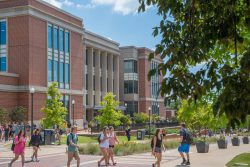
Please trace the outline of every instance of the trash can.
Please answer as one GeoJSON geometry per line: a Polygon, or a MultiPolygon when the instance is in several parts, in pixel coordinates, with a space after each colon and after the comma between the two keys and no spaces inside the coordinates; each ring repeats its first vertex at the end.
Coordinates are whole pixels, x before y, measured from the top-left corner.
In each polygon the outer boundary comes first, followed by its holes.
{"type": "Polygon", "coordinates": [[[137,133],[137,140],[144,140],[145,136],[145,130],[138,130],[137,133]]]}
{"type": "Polygon", "coordinates": [[[44,129],[42,133],[41,131],[42,140],[42,144],[46,145],[50,145],[55,144],[55,133],[53,129],[44,129]]]}

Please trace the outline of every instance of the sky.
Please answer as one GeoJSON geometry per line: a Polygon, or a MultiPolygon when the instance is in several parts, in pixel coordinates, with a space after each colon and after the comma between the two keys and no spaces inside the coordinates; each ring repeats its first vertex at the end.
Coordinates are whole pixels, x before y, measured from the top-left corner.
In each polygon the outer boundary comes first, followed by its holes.
{"type": "Polygon", "coordinates": [[[83,19],[83,22],[85,29],[120,43],[120,46],[127,46],[146,47],[150,49],[154,49],[156,44],[160,43],[160,38],[158,37],[156,38],[152,36],[153,27],[158,26],[161,18],[157,14],[157,9],[154,7],[149,7],[145,13],[136,13],[139,5],[138,0],[43,0],[74,15],[83,19]]]}

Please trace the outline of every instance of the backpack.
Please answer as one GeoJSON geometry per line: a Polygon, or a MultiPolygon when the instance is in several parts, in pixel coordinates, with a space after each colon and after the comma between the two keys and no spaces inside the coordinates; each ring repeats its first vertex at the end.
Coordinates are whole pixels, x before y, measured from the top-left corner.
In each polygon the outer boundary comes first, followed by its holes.
{"type": "Polygon", "coordinates": [[[14,151],[15,146],[14,141],[14,139],[11,147],[11,151],[14,151]]]}
{"type": "Polygon", "coordinates": [[[99,144],[101,143],[101,139],[99,138],[101,138],[101,134],[99,134],[97,139],[99,144]]]}
{"type": "MultiPolygon", "coordinates": [[[[70,133],[67,137],[67,146],[71,145],[70,144],[69,137],[70,134],[72,139],[74,138],[72,137],[74,137],[72,133],[70,133]]],[[[78,136],[76,134],[77,141],[78,143],[78,136]]]]}
{"type": "Polygon", "coordinates": [[[151,140],[151,149],[153,149],[154,145],[154,139],[155,135],[151,140]]]}
{"type": "Polygon", "coordinates": [[[191,133],[186,130],[182,131],[185,133],[183,134],[184,140],[187,144],[192,144],[193,142],[193,136],[190,134],[191,133]],[[184,136],[185,136],[186,137],[184,137],[184,136]]]}

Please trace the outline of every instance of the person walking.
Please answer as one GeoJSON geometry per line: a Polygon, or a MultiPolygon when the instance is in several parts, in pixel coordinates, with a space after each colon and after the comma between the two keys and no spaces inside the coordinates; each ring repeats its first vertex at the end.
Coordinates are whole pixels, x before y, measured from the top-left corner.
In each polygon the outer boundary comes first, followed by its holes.
{"type": "MultiPolygon", "coordinates": [[[[119,143],[119,141],[117,137],[115,131],[114,133],[114,129],[111,125],[109,128],[109,161],[111,158],[111,160],[113,164],[113,166],[114,166],[118,163],[114,162],[114,150],[113,150],[116,143],[119,143]]],[[[109,165],[109,162],[108,163],[109,165]]]]}
{"type": "Polygon", "coordinates": [[[186,126],[185,124],[181,124],[180,137],[181,137],[180,142],[180,146],[178,147],[178,151],[183,159],[183,163],[182,161],[181,165],[190,165],[190,158],[189,153],[190,145],[192,141],[191,136],[187,129],[186,130],[186,126]],[[186,154],[186,158],[185,159],[184,153],[186,154]]]}
{"type": "Polygon", "coordinates": [[[100,145],[100,149],[103,156],[99,162],[98,160],[98,167],[102,166],[101,165],[101,163],[104,159],[105,161],[105,165],[106,167],[108,166],[109,152],[109,129],[106,125],[103,129],[103,132],[99,135],[98,140],[100,145]]]}
{"type": "Polygon", "coordinates": [[[125,133],[129,142],[131,139],[131,130],[129,126],[128,125],[125,131],[125,133]]]}
{"type": "Polygon", "coordinates": [[[4,129],[5,142],[7,142],[9,139],[9,134],[10,130],[8,125],[6,124],[4,128],[4,129]]]}
{"type": "Polygon", "coordinates": [[[15,156],[12,160],[8,165],[8,167],[12,167],[12,165],[19,157],[21,154],[21,160],[22,158],[21,164],[22,162],[22,167],[24,167],[25,158],[24,153],[25,155],[25,147],[26,141],[25,134],[23,130],[20,130],[19,134],[14,138],[14,148],[13,152],[15,155],[15,156]]]}
{"type": "Polygon", "coordinates": [[[162,129],[158,129],[157,128],[156,133],[152,140],[153,144],[151,145],[153,145],[152,150],[152,155],[156,157],[156,161],[153,165],[152,163],[152,167],[155,167],[157,164],[157,167],[160,167],[160,165],[162,158],[162,148],[165,152],[165,148],[163,142],[163,134],[162,129]]]}
{"type": "Polygon", "coordinates": [[[38,157],[38,149],[40,149],[40,143],[42,140],[42,138],[40,134],[40,130],[38,129],[36,129],[34,133],[31,137],[30,144],[32,145],[33,149],[33,153],[31,157],[31,161],[34,162],[34,161],[39,162],[38,157]]]}
{"type": "Polygon", "coordinates": [[[71,129],[71,131],[67,136],[68,153],[68,156],[67,167],[70,167],[71,162],[74,157],[75,159],[76,161],[77,159],[77,167],[80,167],[80,163],[79,150],[79,146],[76,144],[78,143],[77,128],[78,127],[74,126],[71,129]]]}

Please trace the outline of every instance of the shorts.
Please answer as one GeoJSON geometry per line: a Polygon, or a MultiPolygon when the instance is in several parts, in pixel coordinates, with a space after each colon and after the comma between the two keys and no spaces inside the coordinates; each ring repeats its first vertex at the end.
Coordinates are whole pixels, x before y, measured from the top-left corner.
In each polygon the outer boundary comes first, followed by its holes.
{"type": "Polygon", "coordinates": [[[109,145],[109,148],[114,148],[114,145],[109,145]]]}
{"type": "Polygon", "coordinates": [[[181,144],[178,148],[178,152],[180,152],[189,153],[190,145],[185,143],[181,144]]]}
{"type": "Polygon", "coordinates": [[[155,148],[154,152],[158,153],[162,153],[162,149],[159,147],[155,147],[155,148]]]}

